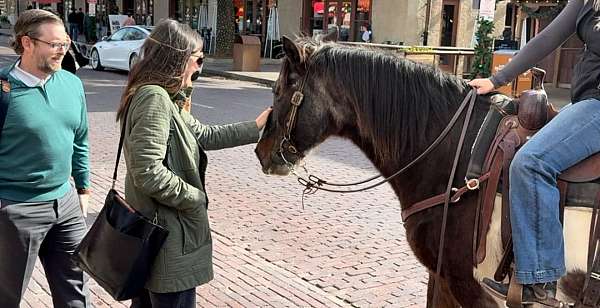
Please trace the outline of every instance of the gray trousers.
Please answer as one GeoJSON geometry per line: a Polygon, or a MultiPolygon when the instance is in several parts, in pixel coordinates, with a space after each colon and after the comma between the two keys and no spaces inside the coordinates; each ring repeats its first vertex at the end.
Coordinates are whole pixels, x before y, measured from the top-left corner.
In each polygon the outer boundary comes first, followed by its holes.
{"type": "Polygon", "coordinates": [[[38,255],[41,260],[50,289],[54,307],[91,307],[87,285],[88,276],[72,261],[71,255],[87,231],[76,192],[73,188],[62,198],[47,202],[27,203],[0,199],[0,308],[18,308],[22,297],[26,290],[38,255]]]}

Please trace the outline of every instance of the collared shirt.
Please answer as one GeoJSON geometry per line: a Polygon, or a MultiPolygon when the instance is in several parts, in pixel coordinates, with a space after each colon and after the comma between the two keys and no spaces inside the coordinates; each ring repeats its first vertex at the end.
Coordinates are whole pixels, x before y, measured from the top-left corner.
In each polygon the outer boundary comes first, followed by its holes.
{"type": "Polygon", "coordinates": [[[76,188],[88,188],[90,184],[89,179],[89,150],[87,116],[83,84],[78,77],[65,70],[58,70],[45,81],[25,72],[15,64],[4,68],[0,73],[2,75],[8,75],[10,100],[0,142],[0,199],[7,199],[22,202],[34,202],[55,200],[62,197],[71,189],[70,178],[73,177],[76,188]]]}
{"type": "Polygon", "coordinates": [[[19,60],[16,64],[13,69],[10,73],[10,75],[19,80],[23,82],[26,86],[31,87],[36,87],[38,86],[43,87],[47,81],[52,77],[49,74],[45,79],[41,79],[26,71],[20,68],[21,61],[19,60]]]}

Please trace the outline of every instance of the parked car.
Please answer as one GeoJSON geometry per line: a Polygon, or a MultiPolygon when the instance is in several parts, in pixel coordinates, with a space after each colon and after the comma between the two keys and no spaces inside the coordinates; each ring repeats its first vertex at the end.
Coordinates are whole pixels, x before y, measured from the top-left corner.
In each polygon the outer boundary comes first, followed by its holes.
{"type": "Polygon", "coordinates": [[[125,70],[129,71],[134,64],[138,61],[141,47],[152,30],[152,27],[140,26],[127,26],[119,29],[109,37],[105,38],[101,41],[93,45],[90,55],[90,65],[95,70],[102,70],[105,68],[111,68],[125,70]]]}

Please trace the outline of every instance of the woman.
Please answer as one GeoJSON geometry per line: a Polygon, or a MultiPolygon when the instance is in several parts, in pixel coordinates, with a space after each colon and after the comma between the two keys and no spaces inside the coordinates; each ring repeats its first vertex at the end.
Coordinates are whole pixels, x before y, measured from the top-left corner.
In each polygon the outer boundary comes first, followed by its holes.
{"type": "MultiPolygon", "coordinates": [[[[557,186],[557,177],[561,172],[580,161],[600,151],[600,19],[600,0],[570,0],[560,15],[556,17],[550,25],[524,47],[511,62],[489,79],[474,79],[469,84],[478,89],[478,94],[484,94],[507,83],[540,61],[575,33],[586,43],[584,52],[574,71],[571,92],[573,105],[564,109],[516,153],[510,169],[510,192],[511,218],[516,269],[515,276],[517,281],[524,285],[523,302],[530,301],[541,302],[546,295],[554,297],[556,288],[556,281],[565,274],[564,247],[562,236],[562,228],[559,218],[559,192],[557,186]]],[[[484,284],[495,293],[504,296],[507,291],[507,286],[485,278],[484,284]]]]}
{"type": "Polygon", "coordinates": [[[142,59],[132,69],[117,115],[118,120],[125,123],[125,133],[124,150],[127,167],[125,186],[125,199],[146,217],[153,218],[170,232],[153,266],[146,288],[146,294],[132,301],[132,307],[195,307],[195,287],[213,279],[212,258],[212,242],[207,214],[208,199],[205,192],[206,150],[220,149],[258,142],[259,132],[265,125],[270,109],[261,113],[255,121],[219,126],[209,126],[199,123],[184,106],[189,106],[192,84],[192,75],[200,69],[203,59],[201,38],[189,27],[172,20],[164,20],[154,29],[142,47],[142,59]]]}

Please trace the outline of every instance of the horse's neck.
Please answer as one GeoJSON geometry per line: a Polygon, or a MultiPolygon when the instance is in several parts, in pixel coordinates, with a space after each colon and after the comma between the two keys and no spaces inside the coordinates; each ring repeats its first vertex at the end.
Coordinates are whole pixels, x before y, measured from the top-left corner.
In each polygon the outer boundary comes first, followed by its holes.
{"type": "MultiPolygon", "coordinates": [[[[445,139],[450,138],[450,142],[445,141],[440,144],[421,161],[390,181],[391,185],[404,207],[432,196],[443,192],[448,182],[460,135],[463,122],[459,120],[445,139]]],[[[428,125],[428,129],[432,129],[432,131],[417,152],[410,156],[401,158],[393,161],[379,161],[376,157],[375,151],[374,136],[363,138],[357,137],[353,139],[354,143],[359,146],[384,177],[389,177],[418,157],[435,140],[450,121],[452,115],[448,117],[448,122],[443,124],[441,128],[436,126],[435,130],[428,125]]],[[[486,113],[488,109],[476,105],[472,115],[462,148],[459,161],[454,179],[454,187],[464,185],[464,178],[471,154],[471,150],[486,113]]]]}

